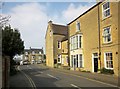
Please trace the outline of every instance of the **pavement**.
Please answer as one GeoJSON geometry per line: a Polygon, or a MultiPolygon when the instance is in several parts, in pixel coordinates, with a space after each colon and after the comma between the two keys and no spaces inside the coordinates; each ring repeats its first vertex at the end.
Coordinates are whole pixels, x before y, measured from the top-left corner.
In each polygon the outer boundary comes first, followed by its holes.
{"type": "MultiPolygon", "coordinates": [[[[101,82],[102,82],[110,84],[117,86],[118,86],[118,77],[114,75],[106,74],[94,73],[82,72],[78,71],[68,70],[60,68],[52,68],[50,69],[57,70],[58,70],[62,72],[72,74],[70,75],[75,75],[83,77],[87,79],[95,81],[94,80],[101,82]]],[[[42,66],[42,67],[49,68],[50,68],[50,67],[43,65],[42,66]]],[[[120,82],[120,81],[119,80],[119,82],[120,82]]]]}
{"type": "Polygon", "coordinates": [[[16,88],[19,87],[23,88],[24,86],[24,88],[27,87],[27,88],[30,87],[31,87],[29,82],[27,78],[26,78],[22,72],[18,71],[18,73],[16,75],[10,76],[10,89],[16,88]]]}

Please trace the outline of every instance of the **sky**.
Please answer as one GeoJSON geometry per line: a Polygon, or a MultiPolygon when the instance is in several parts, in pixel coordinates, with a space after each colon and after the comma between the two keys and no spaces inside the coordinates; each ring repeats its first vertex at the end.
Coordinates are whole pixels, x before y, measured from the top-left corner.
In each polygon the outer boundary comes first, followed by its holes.
{"type": "Polygon", "coordinates": [[[66,25],[76,18],[91,7],[97,3],[95,2],[63,2],[66,0],[62,1],[62,0],[58,2],[36,2],[32,2],[29,0],[31,2],[20,1],[22,2],[16,2],[12,1],[10,2],[7,0],[4,4],[2,8],[2,14],[11,16],[10,20],[9,22],[12,27],[13,28],[17,28],[21,34],[21,37],[24,42],[24,45],[26,49],[31,48],[29,47],[36,48],[41,48],[43,47],[45,51],[45,36],[47,28],[48,22],[49,20],[53,21],[54,24],[66,25]]]}

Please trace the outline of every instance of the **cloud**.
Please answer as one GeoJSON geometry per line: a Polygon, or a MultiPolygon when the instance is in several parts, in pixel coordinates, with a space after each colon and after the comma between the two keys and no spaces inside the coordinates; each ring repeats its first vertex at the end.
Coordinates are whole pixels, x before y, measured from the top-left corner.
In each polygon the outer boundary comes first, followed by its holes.
{"type": "Polygon", "coordinates": [[[66,25],[67,24],[79,16],[86,11],[91,7],[94,5],[95,5],[96,2],[85,2],[87,3],[83,5],[83,2],[79,2],[79,5],[74,4],[76,3],[70,3],[67,8],[68,9],[64,9],[63,11],[56,13],[58,14],[54,14],[51,16],[47,18],[50,18],[50,20],[54,20],[52,21],[58,24],[66,25]]]}
{"type": "Polygon", "coordinates": [[[89,3],[85,4],[86,5],[80,4],[80,5],[76,7],[76,5],[72,3],[71,3],[66,10],[63,11],[62,14],[63,17],[62,18],[68,22],[68,23],[73,20],[80,15],[86,11],[93,5],[95,5],[93,3],[89,3]]]}
{"type": "Polygon", "coordinates": [[[67,9],[63,9],[63,11],[56,13],[52,14],[52,16],[48,16],[49,12],[50,14],[52,13],[48,10],[50,10],[49,3],[45,4],[35,3],[31,2],[33,3],[22,3],[17,5],[10,10],[8,14],[11,16],[11,20],[10,23],[14,28],[18,28],[21,34],[21,36],[25,43],[25,48],[33,47],[35,48],[39,48],[44,47],[45,49],[45,37],[47,26],[47,24],[48,20],[52,20],[54,22],[52,23],[62,24],[66,25],[67,24],[71,21],[73,20],[81,14],[91,7],[92,4],[90,3],[84,5],[80,3],[77,7],[75,3],[71,3],[68,7],[67,9]]]}
{"type": "Polygon", "coordinates": [[[23,4],[15,6],[17,7],[12,8],[9,14],[11,15],[11,19],[10,24],[11,22],[12,27],[17,28],[18,28],[21,34],[22,38],[23,39],[25,43],[25,47],[27,48],[31,47],[35,47],[39,48],[44,47],[45,44],[43,43],[45,43],[44,38],[45,38],[45,34],[47,26],[47,19],[46,10],[45,6],[43,6],[38,3],[25,3],[23,4]]]}

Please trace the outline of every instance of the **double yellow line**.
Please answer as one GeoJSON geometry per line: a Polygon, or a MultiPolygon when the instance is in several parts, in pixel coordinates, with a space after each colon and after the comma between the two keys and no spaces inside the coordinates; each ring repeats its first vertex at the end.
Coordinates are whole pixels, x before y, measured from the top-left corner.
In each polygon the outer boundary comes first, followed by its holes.
{"type": "Polygon", "coordinates": [[[35,84],[31,78],[21,70],[20,71],[20,67],[18,65],[18,70],[23,74],[24,74],[27,79],[28,79],[30,84],[33,89],[37,89],[35,84]]]}

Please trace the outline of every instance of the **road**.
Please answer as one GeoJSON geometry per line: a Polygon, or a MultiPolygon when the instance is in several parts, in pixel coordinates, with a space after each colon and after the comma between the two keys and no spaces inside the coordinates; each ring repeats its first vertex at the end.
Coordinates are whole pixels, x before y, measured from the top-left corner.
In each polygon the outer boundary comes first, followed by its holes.
{"type": "MultiPolygon", "coordinates": [[[[80,76],[74,75],[67,73],[62,72],[58,70],[46,67],[43,67],[45,66],[38,64],[40,65],[36,65],[32,64],[34,65],[25,65],[19,66],[19,69],[23,74],[24,75],[26,76],[31,86],[29,87],[34,87],[36,89],[39,87],[72,87],[76,88],[83,89],[86,87],[105,87],[105,89],[107,89],[108,87],[115,87],[113,86],[112,85],[100,82],[91,80],[80,76]]],[[[109,88],[110,89],[112,88],[109,88]]]]}

